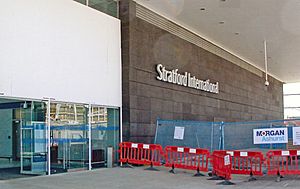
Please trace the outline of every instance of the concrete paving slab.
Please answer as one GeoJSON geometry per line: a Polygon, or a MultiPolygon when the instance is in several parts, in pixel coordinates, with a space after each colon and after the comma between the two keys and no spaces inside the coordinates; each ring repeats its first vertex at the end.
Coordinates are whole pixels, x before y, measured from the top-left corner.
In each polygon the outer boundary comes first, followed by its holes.
{"type": "Polygon", "coordinates": [[[118,168],[106,169],[101,169],[90,171],[67,173],[48,176],[42,176],[27,178],[13,179],[15,180],[0,181],[0,189],[96,189],[132,189],[136,188],[143,189],[203,189],[211,188],[213,189],[224,188],[241,188],[245,189],[250,188],[266,189],[283,188],[299,188],[300,184],[300,177],[298,176],[285,178],[280,182],[275,182],[276,176],[272,177],[268,176],[258,177],[258,181],[246,182],[248,176],[233,175],[233,181],[236,184],[232,186],[224,186],[216,185],[219,181],[210,181],[208,176],[202,177],[193,177],[194,172],[181,170],[176,170],[177,174],[170,174],[167,169],[163,167],[158,171],[148,171],[144,170],[144,167],[136,167],[132,169],[128,168],[118,168]]]}

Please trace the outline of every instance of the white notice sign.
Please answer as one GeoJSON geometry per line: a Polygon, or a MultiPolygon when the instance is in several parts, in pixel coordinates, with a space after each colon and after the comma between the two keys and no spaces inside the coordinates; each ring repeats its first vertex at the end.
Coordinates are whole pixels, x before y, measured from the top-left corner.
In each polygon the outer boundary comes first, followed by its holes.
{"type": "Polygon", "coordinates": [[[293,145],[300,145],[300,127],[293,127],[293,145]]]}
{"type": "Polygon", "coordinates": [[[227,155],[225,156],[224,157],[224,164],[225,166],[230,165],[230,157],[231,156],[227,155]]]}
{"type": "Polygon", "coordinates": [[[184,127],[175,127],[174,134],[174,139],[176,139],[183,140],[184,138],[184,127]]]}

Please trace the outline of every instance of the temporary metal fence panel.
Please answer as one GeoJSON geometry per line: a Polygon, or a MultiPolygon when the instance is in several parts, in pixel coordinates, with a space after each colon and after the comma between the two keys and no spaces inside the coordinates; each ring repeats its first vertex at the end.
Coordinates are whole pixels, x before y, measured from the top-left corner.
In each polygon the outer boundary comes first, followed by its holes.
{"type": "Polygon", "coordinates": [[[223,149],[232,150],[255,150],[259,149],[264,152],[270,149],[287,149],[289,144],[285,143],[263,144],[254,144],[253,137],[253,129],[278,128],[287,128],[288,132],[288,138],[291,142],[293,138],[293,127],[299,127],[300,120],[273,120],[271,121],[260,121],[242,122],[228,123],[224,123],[223,131],[224,135],[221,137],[224,141],[223,149]]]}
{"type": "Polygon", "coordinates": [[[240,122],[205,122],[197,121],[175,120],[157,120],[157,126],[155,139],[154,143],[162,145],[163,147],[170,146],[182,146],[196,148],[205,148],[211,151],[216,150],[248,150],[253,151],[260,150],[265,154],[270,149],[300,149],[300,143],[296,145],[293,144],[293,127],[300,127],[300,120],[282,120],[262,121],[240,122]],[[253,137],[253,129],[262,129],[264,128],[287,128],[288,132],[288,143],[262,144],[254,144],[253,137]]]}
{"type": "Polygon", "coordinates": [[[155,139],[154,143],[162,145],[163,147],[170,146],[181,146],[195,148],[203,148],[208,149],[212,151],[216,149],[219,149],[220,145],[221,137],[221,128],[219,123],[209,122],[188,121],[170,120],[157,120],[157,126],[155,139]]]}
{"type": "MultiPolygon", "coordinates": [[[[271,144],[259,144],[261,145],[254,144],[253,139],[253,130],[255,129],[259,129],[272,128],[273,123],[269,122],[265,121],[267,122],[247,122],[225,123],[224,126],[224,149],[233,150],[251,150],[259,148],[271,149],[271,144]]],[[[284,144],[280,144],[278,147],[276,143],[272,145],[277,149],[281,149],[285,147],[284,144]]]]}

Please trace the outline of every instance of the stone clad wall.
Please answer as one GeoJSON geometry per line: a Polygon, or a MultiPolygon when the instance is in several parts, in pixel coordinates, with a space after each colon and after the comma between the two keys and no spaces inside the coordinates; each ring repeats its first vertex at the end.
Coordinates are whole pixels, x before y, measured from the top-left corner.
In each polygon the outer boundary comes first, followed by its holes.
{"type": "Polygon", "coordinates": [[[157,118],[166,119],[213,121],[239,121],[262,120],[283,119],[283,83],[270,77],[270,87],[264,87],[264,78],[250,72],[230,62],[159,28],[145,21],[135,17],[135,3],[131,1],[121,1],[120,14],[122,22],[122,48],[123,70],[123,114],[124,140],[152,143],[154,138],[157,118]],[[219,82],[219,94],[210,93],[195,89],[160,81],[156,79],[157,74],[156,69],[156,64],[162,64],[169,70],[178,69],[180,73],[189,72],[193,75],[202,80],[210,79],[212,83],[219,82]]]}

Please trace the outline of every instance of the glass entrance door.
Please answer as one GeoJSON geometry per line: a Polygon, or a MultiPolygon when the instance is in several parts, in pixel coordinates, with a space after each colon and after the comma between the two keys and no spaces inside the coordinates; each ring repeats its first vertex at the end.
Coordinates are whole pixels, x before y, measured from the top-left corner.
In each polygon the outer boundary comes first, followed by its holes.
{"type": "Polygon", "coordinates": [[[88,108],[83,105],[68,103],[51,103],[51,107],[50,112],[51,116],[51,135],[50,133],[51,141],[51,173],[56,173],[79,170],[86,169],[88,168],[88,135],[87,112],[88,108]]]}
{"type": "Polygon", "coordinates": [[[90,116],[91,114],[91,150],[92,154],[91,158],[92,168],[96,168],[103,167],[107,166],[108,162],[108,155],[107,148],[110,147],[114,149],[113,153],[114,157],[110,157],[114,164],[117,160],[118,151],[119,135],[119,110],[115,108],[109,108],[98,106],[92,106],[90,116]]]}
{"type": "Polygon", "coordinates": [[[21,145],[20,151],[21,159],[21,167],[20,172],[23,174],[45,174],[47,169],[47,141],[46,136],[45,113],[46,105],[42,102],[26,102],[22,106],[20,111],[21,125],[21,133],[20,131],[21,145]]]}

